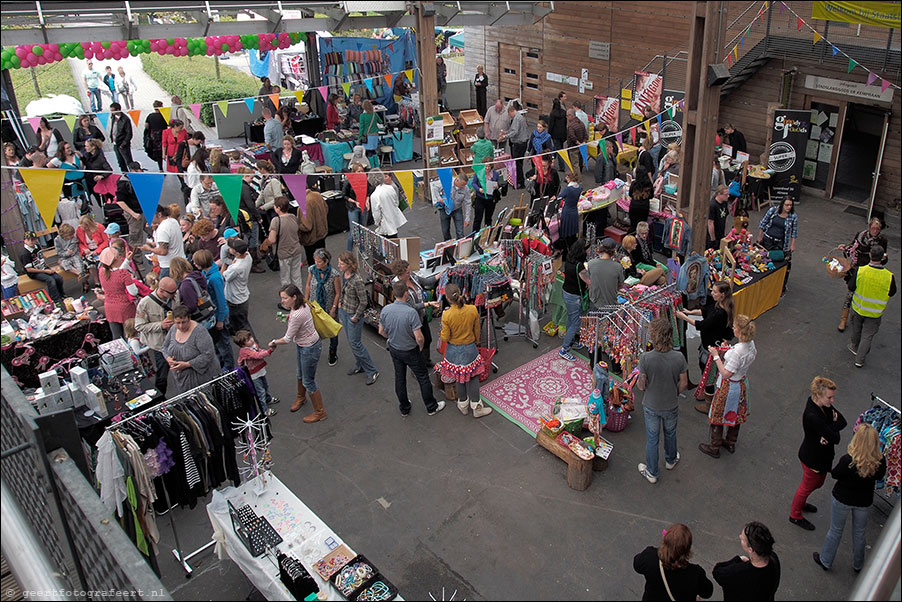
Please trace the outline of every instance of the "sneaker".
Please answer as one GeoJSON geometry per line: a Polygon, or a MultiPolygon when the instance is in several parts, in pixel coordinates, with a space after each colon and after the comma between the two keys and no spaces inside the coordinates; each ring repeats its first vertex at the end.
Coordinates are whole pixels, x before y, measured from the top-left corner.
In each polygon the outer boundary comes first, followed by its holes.
{"type": "Polygon", "coordinates": [[[864,364],[862,363],[856,362],[855,365],[856,368],[863,368],[864,366],[864,364]]]}
{"type": "Polygon", "coordinates": [[[333,354],[334,353],[330,353],[329,356],[328,364],[329,366],[333,366],[337,364],[337,353],[333,354]]]}
{"type": "Polygon", "coordinates": [[[405,411],[404,409],[400,410],[400,413],[402,417],[407,417],[410,415],[410,411],[409,409],[405,411]]]}
{"type": "Polygon", "coordinates": [[[815,525],[814,525],[809,521],[805,518],[797,519],[790,517],[789,520],[792,523],[806,530],[812,531],[816,529],[815,525]]]}
{"type": "Polygon", "coordinates": [[[639,473],[647,479],[650,483],[654,484],[657,482],[658,478],[654,476],[649,473],[645,464],[643,463],[638,464],[638,469],[639,473]]]}
{"type": "Polygon", "coordinates": [[[560,358],[565,360],[569,362],[573,362],[576,361],[576,357],[569,352],[570,351],[564,351],[562,348],[559,353],[560,358]]]}
{"type": "Polygon", "coordinates": [[[268,418],[277,414],[277,410],[274,408],[268,408],[265,413],[268,418]]]}
{"type": "Polygon", "coordinates": [[[268,405],[274,405],[280,403],[280,398],[271,395],[268,405]]]}
{"type": "Polygon", "coordinates": [[[825,566],[822,562],[820,558],[819,552],[814,552],[812,556],[815,563],[819,566],[825,571],[828,571],[830,567],[825,566]]]}
{"type": "Polygon", "coordinates": [[[374,384],[378,378],[380,373],[379,372],[375,372],[367,378],[366,383],[367,386],[374,384]]]}
{"type": "Polygon", "coordinates": [[[852,354],[857,356],[857,351],[854,346],[854,345],[850,343],[847,347],[847,348],[852,354]]]}
{"type": "Polygon", "coordinates": [[[359,367],[355,367],[349,370],[345,373],[349,376],[353,376],[354,375],[363,373],[365,371],[361,368],[359,367]]]}
{"type": "Polygon", "coordinates": [[[445,406],[445,401],[437,401],[437,406],[435,410],[427,413],[428,416],[432,416],[439,412],[443,410],[445,406]]]}
{"type": "Polygon", "coordinates": [[[667,470],[671,470],[677,465],[680,460],[680,456],[679,452],[678,452],[675,459],[673,463],[665,462],[665,467],[667,470]]]}
{"type": "Polygon", "coordinates": [[[807,502],[803,508],[803,512],[814,513],[818,511],[817,507],[812,504],[808,503],[807,502]]]}

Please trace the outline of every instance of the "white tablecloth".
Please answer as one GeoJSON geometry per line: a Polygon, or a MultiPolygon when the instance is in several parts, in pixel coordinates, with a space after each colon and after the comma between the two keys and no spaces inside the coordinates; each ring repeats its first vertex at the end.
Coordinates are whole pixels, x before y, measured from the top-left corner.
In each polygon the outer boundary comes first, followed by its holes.
{"type": "Polygon", "coordinates": [[[227,554],[244,573],[252,584],[269,600],[296,600],[279,579],[279,571],[274,558],[266,554],[254,558],[233,530],[226,500],[231,501],[236,508],[248,503],[257,515],[265,516],[283,539],[280,550],[300,560],[319,585],[320,590],[328,593],[328,600],[344,600],[330,583],[323,581],[312,565],[330,551],[323,541],[330,536],[340,545],[344,543],[336,533],[332,530],[279,480],[269,474],[265,490],[258,496],[254,492],[258,480],[248,481],[238,488],[231,487],[215,492],[207,510],[214,532],[213,538],[217,543],[216,551],[221,560],[227,554]]]}

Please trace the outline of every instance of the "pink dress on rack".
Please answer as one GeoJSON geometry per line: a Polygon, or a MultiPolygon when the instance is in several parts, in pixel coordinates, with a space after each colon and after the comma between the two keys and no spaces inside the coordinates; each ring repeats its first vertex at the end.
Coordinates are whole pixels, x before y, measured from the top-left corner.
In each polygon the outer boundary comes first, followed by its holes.
{"type": "Polygon", "coordinates": [[[104,311],[108,322],[123,324],[128,318],[134,318],[136,314],[135,304],[129,296],[130,288],[134,290],[132,296],[137,296],[137,289],[134,284],[133,276],[127,269],[114,269],[109,271],[105,268],[100,268],[99,279],[104,295],[104,311]]]}

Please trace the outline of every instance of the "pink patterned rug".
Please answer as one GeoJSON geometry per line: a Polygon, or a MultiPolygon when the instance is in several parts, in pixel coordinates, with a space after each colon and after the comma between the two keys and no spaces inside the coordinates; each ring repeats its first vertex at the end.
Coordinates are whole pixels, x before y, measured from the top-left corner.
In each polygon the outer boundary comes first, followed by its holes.
{"type": "Polygon", "coordinates": [[[508,373],[494,379],[487,385],[481,386],[481,398],[534,437],[541,428],[540,415],[551,415],[553,401],[562,396],[587,396],[591,393],[592,381],[592,373],[584,361],[569,362],[559,357],[559,349],[555,349],[508,373]]]}

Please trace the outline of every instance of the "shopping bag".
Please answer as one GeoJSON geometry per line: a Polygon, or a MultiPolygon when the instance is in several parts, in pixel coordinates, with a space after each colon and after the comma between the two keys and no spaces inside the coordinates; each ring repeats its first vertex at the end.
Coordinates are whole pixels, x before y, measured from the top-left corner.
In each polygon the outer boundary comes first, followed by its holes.
{"type": "Polygon", "coordinates": [[[315,328],[320,337],[324,339],[330,339],[338,335],[342,327],[341,324],[334,320],[328,313],[324,311],[316,301],[308,300],[307,302],[310,307],[314,323],[315,328]]]}

